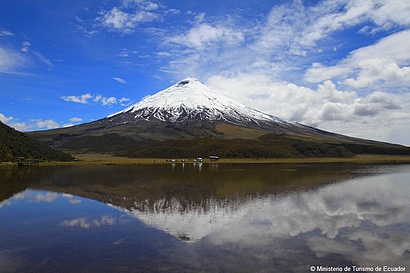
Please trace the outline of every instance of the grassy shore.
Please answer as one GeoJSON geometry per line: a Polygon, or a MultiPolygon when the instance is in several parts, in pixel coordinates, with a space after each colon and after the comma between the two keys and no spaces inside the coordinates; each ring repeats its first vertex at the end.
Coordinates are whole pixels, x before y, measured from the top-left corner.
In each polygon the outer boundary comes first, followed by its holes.
{"type": "MultiPolygon", "coordinates": [[[[222,158],[218,160],[218,163],[329,163],[346,162],[369,163],[385,162],[388,163],[410,163],[410,156],[379,155],[358,155],[351,158],[276,158],[260,158],[262,159],[252,158],[247,159],[241,158],[222,158]]],[[[131,158],[114,156],[107,154],[74,154],[73,156],[78,159],[77,163],[91,163],[114,164],[158,164],[175,163],[171,161],[171,158],[167,159],[163,158],[131,158]]],[[[185,163],[190,163],[194,162],[193,158],[185,159],[185,163]]],[[[181,159],[175,157],[176,163],[181,163],[181,159]]],[[[204,158],[204,163],[209,163],[210,159],[204,158]]]]}
{"type": "MultiPolygon", "coordinates": [[[[405,164],[410,163],[410,156],[384,155],[379,155],[369,154],[367,155],[359,155],[349,158],[259,158],[222,158],[217,161],[217,163],[396,163],[405,164]]],[[[86,164],[125,165],[142,164],[165,164],[182,163],[182,159],[178,158],[175,158],[176,162],[171,161],[171,158],[132,158],[115,156],[108,154],[72,154],[78,160],[71,162],[40,162],[39,165],[63,165],[86,164]]],[[[184,163],[193,163],[195,159],[191,158],[186,158],[184,163]]],[[[6,166],[9,165],[17,165],[17,163],[3,162],[0,165],[6,166]]],[[[208,158],[204,158],[203,162],[208,163],[212,162],[208,158]]]]}

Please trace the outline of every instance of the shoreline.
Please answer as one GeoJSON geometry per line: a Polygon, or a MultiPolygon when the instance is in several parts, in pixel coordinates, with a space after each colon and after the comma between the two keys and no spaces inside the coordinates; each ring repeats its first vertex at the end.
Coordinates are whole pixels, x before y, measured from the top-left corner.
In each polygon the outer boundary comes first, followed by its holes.
{"type": "MultiPolygon", "coordinates": [[[[202,163],[219,163],[223,164],[228,163],[246,163],[250,164],[261,163],[279,164],[292,163],[385,163],[406,164],[410,163],[410,156],[392,155],[382,155],[367,154],[363,155],[358,155],[351,158],[251,158],[247,159],[243,158],[222,158],[217,161],[212,161],[205,157],[202,163]]],[[[185,162],[178,158],[172,160],[171,158],[131,158],[114,156],[107,154],[72,154],[78,161],[66,162],[39,162],[39,166],[52,165],[72,165],[93,164],[116,165],[156,164],[180,164],[184,163],[191,164],[195,163],[193,158],[185,159],[185,162]]],[[[17,163],[7,162],[1,162],[0,166],[4,166],[17,165],[17,163]]]]}

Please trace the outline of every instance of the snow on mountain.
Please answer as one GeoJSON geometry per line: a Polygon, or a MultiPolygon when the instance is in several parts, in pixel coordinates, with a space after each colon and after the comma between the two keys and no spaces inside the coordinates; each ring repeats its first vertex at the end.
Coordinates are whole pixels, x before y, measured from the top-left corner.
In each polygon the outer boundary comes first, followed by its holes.
{"type": "Polygon", "coordinates": [[[245,203],[241,200],[227,200],[229,199],[218,200],[214,198],[207,200],[207,210],[202,206],[194,205],[186,207],[178,200],[174,198],[170,200],[159,199],[151,207],[144,203],[136,204],[137,208],[132,208],[127,210],[128,213],[142,221],[147,225],[166,232],[189,243],[194,243],[205,237],[214,231],[219,229],[223,226],[243,218],[252,208],[261,206],[264,201],[257,199],[253,200],[249,200],[245,203]],[[169,206],[165,209],[162,209],[165,203],[169,206]]]}
{"type": "Polygon", "coordinates": [[[185,78],[185,79],[168,88],[153,95],[145,97],[139,102],[121,111],[106,117],[109,118],[126,113],[133,113],[135,120],[150,120],[153,118],[166,122],[181,122],[187,120],[206,120],[213,121],[220,120],[231,123],[238,124],[258,124],[267,122],[288,123],[277,117],[267,114],[246,106],[236,101],[226,97],[216,92],[196,79],[192,78],[185,78]]]}

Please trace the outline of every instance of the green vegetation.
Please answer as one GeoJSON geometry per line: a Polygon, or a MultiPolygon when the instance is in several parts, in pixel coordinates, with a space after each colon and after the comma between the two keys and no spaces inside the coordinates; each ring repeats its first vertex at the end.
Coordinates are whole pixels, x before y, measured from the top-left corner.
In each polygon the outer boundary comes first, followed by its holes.
{"type": "Polygon", "coordinates": [[[142,157],[168,158],[172,157],[185,158],[194,158],[198,156],[202,156],[207,157],[211,155],[217,155],[224,158],[271,158],[310,157],[331,157],[335,158],[342,157],[353,157],[354,154],[342,146],[331,144],[313,142],[288,138],[276,137],[272,134],[268,134],[255,139],[217,139],[203,138],[183,140],[168,140],[160,142],[144,147],[132,150],[126,155],[133,157],[142,157]]]}
{"type": "Polygon", "coordinates": [[[44,144],[43,144],[36,140],[31,138],[25,134],[14,129],[0,122],[0,161],[4,161],[11,162],[17,161],[18,157],[22,157],[42,160],[47,161],[70,161],[75,159],[70,155],[53,149],[44,144]]]}

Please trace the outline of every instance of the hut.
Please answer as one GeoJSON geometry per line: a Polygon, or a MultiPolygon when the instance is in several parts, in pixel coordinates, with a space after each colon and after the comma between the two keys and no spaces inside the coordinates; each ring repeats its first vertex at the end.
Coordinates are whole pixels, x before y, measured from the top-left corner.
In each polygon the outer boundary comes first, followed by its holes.
{"type": "Polygon", "coordinates": [[[219,159],[219,157],[214,155],[210,155],[212,156],[209,156],[209,160],[212,161],[218,161],[219,159]]]}

